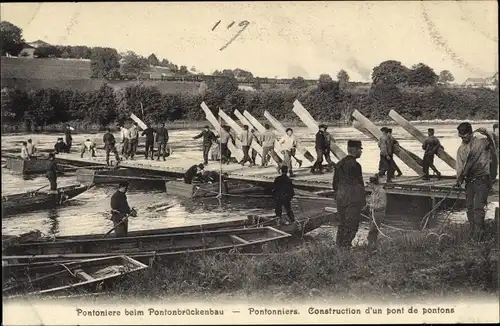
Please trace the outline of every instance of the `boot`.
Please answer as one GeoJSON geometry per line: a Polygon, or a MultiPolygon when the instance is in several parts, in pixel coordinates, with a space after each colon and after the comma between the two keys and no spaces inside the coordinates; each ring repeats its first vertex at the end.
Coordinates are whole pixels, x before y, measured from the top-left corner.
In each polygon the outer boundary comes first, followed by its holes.
{"type": "Polygon", "coordinates": [[[303,161],[301,160],[297,160],[297,161],[299,168],[302,166],[303,161]]]}

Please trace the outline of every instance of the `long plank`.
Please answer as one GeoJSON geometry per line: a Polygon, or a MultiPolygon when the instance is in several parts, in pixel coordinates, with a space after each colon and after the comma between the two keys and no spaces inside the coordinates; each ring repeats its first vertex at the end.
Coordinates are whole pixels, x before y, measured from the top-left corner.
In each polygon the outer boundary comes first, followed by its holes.
{"type": "MultiPolygon", "coordinates": [[[[405,119],[395,111],[391,110],[388,115],[399,125],[404,129],[411,135],[423,144],[427,138],[422,132],[415,127],[408,121],[405,119]]],[[[445,152],[444,148],[440,148],[437,153],[437,156],[441,159],[451,167],[456,170],[456,160],[452,156],[445,152]]]]}
{"type": "MultiPolygon", "coordinates": [[[[400,159],[409,167],[413,170],[420,176],[424,175],[422,168],[416,161],[416,160],[405,151],[407,150],[401,150],[401,148],[397,143],[395,146],[395,155],[400,159]]],[[[378,140],[382,135],[382,133],[376,125],[372,123],[369,119],[363,116],[358,110],[354,110],[352,116],[369,132],[378,140]]]]}
{"type": "MultiPolygon", "coordinates": [[[[319,129],[318,124],[306,109],[302,105],[298,100],[294,100],[294,106],[292,110],[301,120],[312,132],[317,133],[319,129]]],[[[333,141],[330,142],[330,149],[335,156],[339,159],[339,160],[348,155],[333,141]]]]}
{"type": "MultiPolygon", "coordinates": [[[[206,102],[202,102],[200,105],[203,110],[205,114],[207,119],[217,131],[221,130],[221,126],[216,118],[205,103],[206,102]]],[[[228,147],[231,152],[232,155],[239,161],[241,161],[243,157],[243,154],[241,150],[236,148],[234,144],[230,139],[228,142],[228,147]]]]}
{"type": "MultiPolygon", "coordinates": [[[[363,127],[361,123],[355,120],[354,120],[352,124],[352,126],[364,134],[369,138],[377,142],[378,142],[378,139],[367,130],[363,127]]],[[[400,151],[403,151],[417,162],[418,165],[422,166],[423,164],[423,160],[419,157],[413,153],[407,150],[400,145],[399,144],[400,151]]]]}
{"type": "MultiPolygon", "coordinates": [[[[248,120],[255,128],[260,134],[262,134],[266,131],[264,126],[254,117],[247,111],[245,110],[243,113],[244,115],[248,120]]],[[[279,151],[275,151],[279,158],[283,160],[283,156],[282,155],[279,151]]]]}
{"type": "MultiPolygon", "coordinates": [[[[237,137],[240,138],[240,136],[244,131],[235,121],[222,110],[219,110],[219,115],[230,127],[234,129],[237,134],[237,137]]],[[[262,157],[263,152],[262,148],[257,142],[253,141],[252,140],[251,147],[256,150],[258,154],[262,157]]]]}
{"type": "Polygon", "coordinates": [[[248,125],[250,129],[253,126],[247,118],[242,115],[244,114],[240,113],[236,108],[233,112],[238,119],[241,123],[243,125],[248,125]]]}
{"type": "Polygon", "coordinates": [[[132,112],[131,117],[131,119],[138,124],[141,129],[143,130],[147,129],[147,125],[140,119],[134,114],[132,112]]]}
{"type": "MultiPolygon", "coordinates": [[[[286,135],[286,130],[282,124],[276,119],[266,110],[264,113],[264,117],[272,124],[274,128],[278,130],[282,135],[286,135]]],[[[309,150],[302,146],[299,140],[297,138],[297,150],[301,153],[303,157],[311,162],[315,162],[315,158],[312,155],[309,150]]]]}

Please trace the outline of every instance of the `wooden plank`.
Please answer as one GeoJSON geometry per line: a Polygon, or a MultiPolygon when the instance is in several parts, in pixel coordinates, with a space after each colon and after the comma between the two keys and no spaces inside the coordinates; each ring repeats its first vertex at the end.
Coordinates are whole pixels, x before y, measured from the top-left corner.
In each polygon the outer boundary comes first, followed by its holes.
{"type": "MultiPolygon", "coordinates": [[[[221,126],[216,118],[205,103],[206,102],[202,102],[200,105],[204,112],[208,121],[211,123],[214,128],[220,132],[221,128],[221,126]]],[[[241,161],[243,157],[243,154],[241,150],[236,148],[235,144],[230,140],[228,142],[228,147],[231,152],[231,154],[235,156],[235,158],[239,161],[241,161]]]]}
{"type": "MultiPolygon", "coordinates": [[[[298,100],[295,100],[293,109],[292,110],[304,123],[309,129],[315,133],[317,133],[319,129],[317,123],[307,110],[302,105],[298,100]]],[[[337,159],[341,159],[347,155],[333,140],[330,144],[330,149],[334,155],[337,159]]]]}
{"type": "Polygon", "coordinates": [[[131,117],[131,119],[137,123],[138,123],[139,127],[140,127],[144,130],[147,129],[147,125],[140,119],[134,114],[132,112],[131,117]]]}
{"type": "MultiPolygon", "coordinates": [[[[237,137],[240,138],[240,136],[244,131],[237,123],[222,110],[219,110],[219,115],[230,127],[234,129],[237,134],[237,137]]],[[[252,140],[251,147],[251,148],[255,149],[260,156],[262,157],[262,152],[263,152],[262,148],[257,142],[253,141],[252,140]]]]}
{"type": "MultiPolygon", "coordinates": [[[[275,129],[283,135],[286,135],[286,128],[266,110],[264,113],[264,117],[272,124],[275,129]]],[[[301,144],[297,137],[296,136],[297,144],[297,150],[302,154],[303,158],[308,160],[311,162],[315,162],[315,159],[310,152],[310,151],[303,146],[301,144]]]]}
{"type": "MultiPolygon", "coordinates": [[[[405,119],[395,111],[391,110],[388,115],[399,125],[404,129],[411,135],[423,144],[427,138],[424,134],[410,123],[410,122],[405,119]]],[[[440,148],[437,153],[437,156],[451,167],[456,170],[456,160],[443,149],[445,148],[440,148]]]]}
{"type": "Polygon", "coordinates": [[[94,278],[82,270],[80,269],[76,270],[74,271],[75,276],[84,281],[93,281],[94,279],[94,278]]]}
{"type": "MultiPolygon", "coordinates": [[[[264,126],[255,118],[247,111],[245,110],[243,113],[244,115],[248,120],[260,134],[263,134],[266,130],[264,126]]],[[[283,155],[278,151],[276,151],[276,155],[277,154],[279,158],[283,160],[283,155]]]]}
{"type": "MultiPolygon", "coordinates": [[[[402,152],[400,145],[396,144],[395,147],[395,155],[402,160],[402,161],[419,175],[422,176],[424,175],[422,168],[404,149],[402,152]]],[[[357,110],[355,110],[352,115],[360,124],[378,140],[382,135],[382,133],[377,126],[373,124],[370,120],[365,117],[357,110]]],[[[353,124],[354,127],[354,121],[353,124]]]]}
{"type": "Polygon", "coordinates": [[[235,114],[235,115],[239,120],[242,125],[248,125],[250,129],[253,126],[247,118],[242,115],[244,114],[240,113],[236,108],[233,113],[235,114]]]}
{"type": "Polygon", "coordinates": [[[239,237],[235,235],[230,235],[230,238],[237,242],[244,244],[249,244],[250,242],[239,237]]]}

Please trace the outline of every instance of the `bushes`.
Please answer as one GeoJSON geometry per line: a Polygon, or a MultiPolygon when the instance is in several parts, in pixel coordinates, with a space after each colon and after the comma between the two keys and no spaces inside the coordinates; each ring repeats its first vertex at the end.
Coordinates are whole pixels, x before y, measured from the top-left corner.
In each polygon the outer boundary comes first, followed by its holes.
{"type": "Polygon", "coordinates": [[[497,117],[499,109],[497,92],[487,89],[424,87],[404,87],[382,84],[374,84],[371,89],[358,90],[352,87],[341,92],[336,86],[322,90],[317,87],[294,89],[272,89],[249,92],[236,89],[234,80],[228,79],[211,84],[203,94],[191,94],[184,92],[166,95],[153,86],[135,86],[117,90],[104,83],[97,91],[86,91],[51,89],[42,89],[28,92],[15,89],[3,89],[2,94],[2,117],[5,123],[41,126],[77,120],[96,123],[102,126],[121,120],[127,119],[132,112],[142,118],[141,102],[144,110],[144,118],[152,122],[185,120],[190,121],[202,121],[206,118],[200,107],[200,102],[205,101],[215,114],[219,106],[228,114],[232,115],[235,109],[242,111],[246,110],[257,117],[262,117],[265,109],[279,120],[298,121],[292,110],[294,100],[298,99],[310,112],[316,120],[333,122],[338,121],[347,122],[350,115],[355,108],[368,117],[375,120],[384,120],[392,108],[409,120],[420,119],[493,119],[497,117]]]}

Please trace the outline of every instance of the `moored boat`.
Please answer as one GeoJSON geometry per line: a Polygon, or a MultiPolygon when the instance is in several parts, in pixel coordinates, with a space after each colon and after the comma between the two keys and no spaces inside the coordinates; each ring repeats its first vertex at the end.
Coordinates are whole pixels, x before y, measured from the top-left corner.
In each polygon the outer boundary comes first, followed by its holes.
{"type": "Polygon", "coordinates": [[[23,193],[7,195],[2,195],[2,217],[3,217],[17,213],[58,206],[79,195],[91,188],[94,185],[73,185],[59,188],[58,189],[57,193],[49,193],[46,191],[32,191],[23,193]]]}
{"type": "Polygon", "coordinates": [[[47,170],[49,162],[50,162],[47,157],[39,157],[34,159],[26,160],[19,157],[11,156],[5,157],[6,163],[5,168],[10,170],[16,173],[23,174],[32,174],[45,173],[47,170]]]}
{"type": "Polygon", "coordinates": [[[26,270],[15,272],[12,271],[3,275],[3,287],[2,292],[4,296],[9,297],[17,294],[32,295],[59,295],[80,290],[92,291],[97,290],[107,283],[119,277],[146,269],[148,266],[129,257],[123,255],[120,256],[97,258],[57,265],[54,264],[46,266],[43,270],[26,270]]]}
{"type": "Polygon", "coordinates": [[[95,169],[81,168],[76,171],[77,181],[81,183],[98,185],[103,184],[117,184],[124,181],[139,183],[141,182],[146,183],[149,188],[164,188],[166,179],[165,177],[155,176],[146,176],[143,174],[139,175],[130,169],[124,168],[112,168],[102,167],[95,169]]]}

